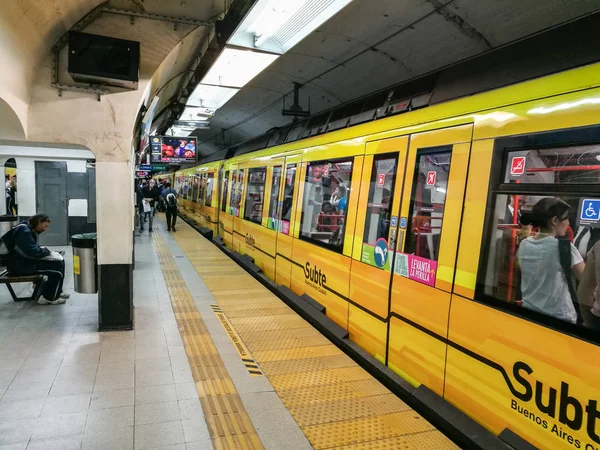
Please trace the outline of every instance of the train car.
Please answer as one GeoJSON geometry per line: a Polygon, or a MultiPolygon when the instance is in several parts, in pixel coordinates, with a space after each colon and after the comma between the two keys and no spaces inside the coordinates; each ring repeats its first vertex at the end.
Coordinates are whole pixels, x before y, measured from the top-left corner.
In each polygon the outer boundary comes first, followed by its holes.
{"type": "MultiPolygon", "coordinates": [[[[509,429],[540,448],[600,450],[600,333],[587,305],[543,291],[561,305],[528,304],[523,296],[516,253],[523,240],[536,241],[535,231],[520,217],[544,198],[560,199],[570,206],[568,217],[560,217],[563,228],[569,218],[574,237],[600,226],[600,64],[594,64],[386,118],[227,159],[219,177],[218,230],[228,248],[250,256],[268,277],[300,294],[307,294],[326,307],[326,315],[349,332],[350,338],[413,385],[425,385],[497,434],[509,429]],[[579,310],[589,318],[580,321],[579,310]]],[[[557,290],[565,278],[556,259],[546,261],[557,290]]],[[[188,193],[197,169],[176,173],[176,179],[184,177],[188,193]]]]}
{"type": "Polygon", "coordinates": [[[173,185],[178,194],[178,205],[180,213],[195,222],[198,226],[210,229],[216,233],[218,230],[218,207],[219,203],[217,182],[222,162],[214,162],[191,168],[184,169],[175,173],[173,185]]]}

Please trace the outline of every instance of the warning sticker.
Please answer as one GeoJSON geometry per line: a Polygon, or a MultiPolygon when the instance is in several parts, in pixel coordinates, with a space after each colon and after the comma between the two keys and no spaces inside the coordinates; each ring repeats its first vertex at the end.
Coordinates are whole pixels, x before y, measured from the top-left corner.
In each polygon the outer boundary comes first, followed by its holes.
{"type": "Polygon", "coordinates": [[[73,258],[73,273],[77,275],[80,275],[80,257],[76,255],[74,255],[73,258]]]}
{"type": "Polygon", "coordinates": [[[511,161],[510,175],[514,176],[519,176],[524,174],[525,170],[526,157],[522,156],[518,156],[520,157],[513,157],[511,161]]]}

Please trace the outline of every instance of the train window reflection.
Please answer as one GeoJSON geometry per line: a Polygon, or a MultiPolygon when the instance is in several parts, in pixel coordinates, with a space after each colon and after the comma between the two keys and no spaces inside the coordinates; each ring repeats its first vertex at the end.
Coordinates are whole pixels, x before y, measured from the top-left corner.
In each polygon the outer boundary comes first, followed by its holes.
{"type": "Polygon", "coordinates": [[[352,159],[308,163],[306,176],[300,235],[303,238],[340,251],[343,247],[344,234],[353,163],[352,159]]]}
{"type": "Polygon", "coordinates": [[[281,219],[278,225],[278,231],[289,236],[290,228],[290,224],[293,205],[296,170],[296,165],[288,165],[286,169],[286,173],[284,191],[284,197],[281,210],[281,219]]]}
{"type": "Polygon", "coordinates": [[[600,145],[586,145],[561,148],[509,151],[505,165],[504,183],[547,184],[597,184],[600,180],[600,145]]]}
{"type": "Polygon", "coordinates": [[[262,222],[262,215],[264,200],[264,196],[266,177],[266,168],[248,169],[248,181],[246,193],[246,198],[244,210],[244,219],[259,224],[262,222]]]}
{"type": "Polygon", "coordinates": [[[205,206],[209,206],[210,207],[212,203],[213,186],[214,180],[214,174],[209,172],[206,176],[205,200],[205,206]]]}
{"type": "Polygon", "coordinates": [[[385,264],[391,259],[384,255],[381,252],[387,251],[390,226],[390,215],[391,197],[393,192],[396,173],[397,161],[397,156],[381,155],[376,158],[374,162],[371,176],[362,251],[361,261],[368,264],[389,269],[385,264]],[[383,247],[377,248],[382,243],[378,244],[383,239],[383,247]]]}
{"type": "Polygon", "coordinates": [[[282,166],[277,166],[273,168],[273,175],[272,182],[269,205],[269,214],[268,216],[269,220],[268,222],[269,228],[274,229],[274,225],[278,219],[277,215],[279,194],[281,180],[282,166]]]}
{"type": "Polygon", "coordinates": [[[417,154],[411,198],[411,203],[405,249],[405,253],[432,260],[437,261],[440,242],[443,218],[451,159],[451,151],[434,152],[418,150],[417,154]]]}
{"type": "Polygon", "coordinates": [[[244,170],[240,169],[239,171],[234,171],[233,173],[231,194],[230,203],[230,214],[238,218],[240,214],[240,206],[243,187],[244,170]]]}
{"type": "Polygon", "coordinates": [[[229,171],[225,171],[225,176],[223,182],[223,192],[221,202],[221,211],[226,212],[226,207],[228,195],[229,179],[229,171]]]}
{"type": "Polygon", "coordinates": [[[485,272],[484,291],[487,296],[569,323],[600,331],[600,302],[598,295],[595,264],[597,259],[600,265],[600,229],[578,224],[577,217],[582,196],[542,196],[514,192],[494,196],[495,206],[485,272]]]}

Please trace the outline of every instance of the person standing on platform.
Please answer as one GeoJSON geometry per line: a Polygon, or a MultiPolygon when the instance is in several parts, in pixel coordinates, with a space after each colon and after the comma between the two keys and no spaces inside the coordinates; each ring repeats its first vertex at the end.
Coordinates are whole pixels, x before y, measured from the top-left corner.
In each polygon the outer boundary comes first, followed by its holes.
{"type": "MultiPolygon", "coordinates": [[[[143,215],[148,218],[149,222],[149,232],[153,232],[153,213],[155,205],[161,195],[160,191],[156,185],[155,180],[151,179],[148,185],[142,189],[142,195],[143,201],[140,210],[140,214],[143,210],[143,215]],[[145,201],[146,205],[143,205],[145,201]]],[[[141,220],[140,227],[140,232],[143,232],[143,223],[141,220]]]]}
{"type": "Polygon", "coordinates": [[[171,183],[168,182],[164,185],[166,186],[162,193],[162,198],[164,199],[166,207],[166,216],[168,231],[177,232],[175,227],[177,216],[177,194],[176,190],[171,187],[171,183]]]}
{"type": "Polygon", "coordinates": [[[11,194],[11,201],[10,208],[11,214],[17,216],[18,214],[17,192],[17,178],[15,174],[12,178],[11,182],[11,186],[10,190],[11,194]]]}

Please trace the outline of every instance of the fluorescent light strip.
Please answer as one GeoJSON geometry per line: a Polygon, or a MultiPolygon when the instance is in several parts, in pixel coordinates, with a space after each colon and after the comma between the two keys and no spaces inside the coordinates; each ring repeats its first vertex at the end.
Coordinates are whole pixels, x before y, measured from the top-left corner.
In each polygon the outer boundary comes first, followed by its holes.
{"type": "Polygon", "coordinates": [[[245,85],[277,59],[279,55],[229,47],[226,47],[201,81],[201,84],[231,88],[241,88],[245,85]]]}
{"type": "Polygon", "coordinates": [[[190,96],[187,102],[188,105],[195,105],[215,110],[221,107],[235,95],[240,90],[237,88],[233,88],[217,86],[213,86],[204,84],[198,84],[190,96]]]}

